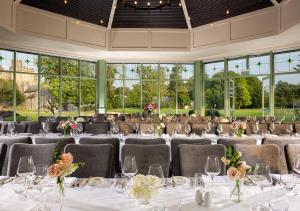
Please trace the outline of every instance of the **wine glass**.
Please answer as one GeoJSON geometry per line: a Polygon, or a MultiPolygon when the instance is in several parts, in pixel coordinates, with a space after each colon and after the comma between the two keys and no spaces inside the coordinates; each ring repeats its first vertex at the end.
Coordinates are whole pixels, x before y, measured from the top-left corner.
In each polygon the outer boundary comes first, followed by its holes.
{"type": "Polygon", "coordinates": [[[294,163],[293,167],[293,171],[297,173],[298,174],[300,174],[300,155],[297,155],[297,157],[294,163]]]}
{"type": "Polygon", "coordinates": [[[188,124],[185,124],[185,128],[186,136],[189,136],[190,131],[191,133],[191,128],[190,124],[186,123],[188,124]]]}
{"type": "Polygon", "coordinates": [[[209,121],[206,125],[205,129],[206,133],[209,133],[211,130],[211,123],[209,121]]]}
{"type": "Polygon", "coordinates": [[[25,198],[28,197],[27,194],[28,189],[30,185],[32,176],[34,173],[35,169],[33,160],[32,156],[25,156],[20,158],[17,169],[17,172],[16,172],[19,177],[24,177],[25,179],[25,183],[24,196],[25,198]]]}
{"type": "Polygon", "coordinates": [[[288,134],[292,136],[293,132],[293,126],[294,125],[290,124],[288,125],[286,130],[288,134]]]}
{"type": "Polygon", "coordinates": [[[49,130],[50,130],[49,123],[45,122],[42,122],[42,129],[45,134],[48,134],[49,130]]]}
{"type": "Polygon", "coordinates": [[[289,200],[287,196],[288,195],[284,195],[278,198],[273,199],[269,201],[269,206],[272,211],[288,211],[289,209],[289,200]]]}
{"type": "Polygon", "coordinates": [[[151,123],[148,128],[148,131],[151,136],[153,136],[155,129],[152,123],[151,123]]]}
{"type": "Polygon", "coordinates": [[[219,135],[222,135],[223,131],[223,127],[220,123],[217,128],[217,131],[219,135]]]}
{"type": "Polygon", "coordinates": [[[275,129],[275,123],[271,122],[273,123],[270,123],[269,129],[271,133],[272,135],[275,129]]]}
{"type": "Polygon", "coordinates": [[[9,136],[12,136],[13,135],[15,130],[15,126],[13,122],[9,122],[7,126],[7,132],[9,136]]]}
{"type": "Polygon", "coordinates": [[[236,120],[236,116],[233,116],[232,119],[233,122],[237,121],[236,120]]]}
{"type": "Polygon", "coordinates": [[[252,117],[248,116],[246,118],[247,122],[250,122],[251,118],[252,117]]]}
{"type": "Polygon", "coordinates": [[[126,156],[124,159],[122,167],[122,173],[129,178],[131,178],[137,174],[138,170],[135,156],[126,156]]]}
{"type": "Polygon", "coordinates": [[[254,124],[253,129],[254,134],[257,135],[259,131],[259,124],[255,123],[257,124],[254,124]]]}
{"type": "Polygon", "coordinates": [[[220,159],[216,156],[208,156],[206,161],[205,168],[205,173],[209,176],[211,177],[212,185],[213,187],[213,181],[214,177],[220,174],[221,170],[219,160],[220,159]]]}
{"type": "Polygon", "coordinates": [[[118,134],[119,130],[119,127],[118,123],[116,123],[114,129],[114,133],[117,134],[118,134]]]}
{"type": "Polygon", "coordinates": [[[255,183],[258,184],[261,189],[262,192],[264,188],[272,186],[273,182],[272,175],[271,177],[270,167],[268,165],[260,164],[256,164],[254,169],[253,176],[252,178],[255,183]]]}
{"type": "Polygon", "coordinates": [[[284,115],[281,119],[280,123],[283,123],[284,122],[286,117],[284,115]]]}
{"type": "Polygon", "coordinates": [[[272,122],[275,122],[276,120],[276,116],[272,116],[271,118],[272,122]]]}
{"type": "Polygon", "coordinates": [[[83,131],[83,124],[81,123],[77,123],[77,130],[79,134],[83,131]]]}
{"type": "Polygon", "coordinates": [[[280,174],[280,184],[283,184],[286,190],[290,191],[294,191],[294,189],[296,185],[296,175],[292,172],[287,172],[289,173],[284,175],[280,174]]]}
{"type": "Polygon", "coordinates": [[[257,117],[255,116],[252,117],[254,123],[255,122],[257,121],[257,117]]]}
{"type": "Polygon", "coordinates": [[[181,124],[178,122],[176,126],[175,132],[177,133],[175,134],[180,134],[181,130],[181,124]]]}
{"type": "Polygon", "coordinates": [[[164,180],[164,176],[162,168],[160,164],[151,164],[148,171],[148,175],[156,176],[157,177],[161,179],[161,183],[162,185],[166,182],[164,180]]]}

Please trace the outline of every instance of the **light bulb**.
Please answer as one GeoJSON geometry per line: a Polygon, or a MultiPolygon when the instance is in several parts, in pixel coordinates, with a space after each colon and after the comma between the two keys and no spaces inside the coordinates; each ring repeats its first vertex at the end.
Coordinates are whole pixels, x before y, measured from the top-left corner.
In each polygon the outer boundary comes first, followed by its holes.
{"type": "Polygon", "coordinates": [[[180,1],[178,5],[179,5],[180,8],[182,5],[180,1]]]}
{"type": "Polygon", "coordinates": [[[227,16],[230,12],[228,9],[226,12],[227,16]]]}
{"type": "Polygon", "coordinates": [[[102,25],[104,23],[103,19],[101,19],[100,22],[102,25]]]}
{"type": "Polygon", "coordinates": [[[159,3],[162,4],[163,3],[162,0],[160,0],[159,3]]]}
{"type": "Polygon", "coordinates": [[[137,5],[139,3],[136,1],[134,1],[134,4],[137,5]]]}
{"type": "Polygon", "coordinates": [[[147,5],[150,6],[150,2],[148,2],[147,5]]]}
{"type": "Polygon", "coordinates": [[[64,0],[64,4],[67,4],[68,3],[67,0],[64,0]]]}

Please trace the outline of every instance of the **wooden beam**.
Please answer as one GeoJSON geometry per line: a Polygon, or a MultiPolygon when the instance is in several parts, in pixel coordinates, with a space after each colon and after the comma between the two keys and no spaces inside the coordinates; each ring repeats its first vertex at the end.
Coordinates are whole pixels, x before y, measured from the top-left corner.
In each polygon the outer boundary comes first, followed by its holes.
{"type": "Polygon", "coordinates": [[[281,5],[276,1],[278,0],[269,0],[275,5],[273,6],[279,7],[281,5]]]}
{"type": "Polygon", "coordinates": [[[190,17],[188,13],[186,5],[185,0],[181,0],[181,4],[184,14],[188,28],[190,31],[192,29],[190,19],[190,17]]]}
{"type": "Polygon", "coordinates": [[[111,29],[113,21],[116,8],[117,4],[117,0],[113,0],[112,7],[109,19],[108,26],[108,27],[106,28],[111,29]]]}

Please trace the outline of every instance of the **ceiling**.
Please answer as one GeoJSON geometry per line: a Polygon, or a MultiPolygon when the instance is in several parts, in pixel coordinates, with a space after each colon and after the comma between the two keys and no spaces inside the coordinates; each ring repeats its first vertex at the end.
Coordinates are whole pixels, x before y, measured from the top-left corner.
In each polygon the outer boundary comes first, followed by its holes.
{"type": "MultiPolygon", "coordinates": [[[[124,7],[122,0],[118,0],[116,9],[112,25],[113,28],[187,28],[186,20],[184,15],[183,8],[179,5],[178,0],[171,0],[171,6],[164,7],[160,10],[138,10],[128,7],[124,7]]],[[[185,0],[192,27],[196,27],[200,26],[247,13],[275,5],[269,0],[185,0]]],[[[22,0],[22,4],[34,7],[56,13],[73,18],[91,23],[107,27],[109,21],[113,0],[39,0],[22,0]],[[68,1],[65,5],[64,1],[68,1]]],[[[145,4],[150,1],[153,6],[159,2],[158,0],[137,0],[141,4],[145,4]]],[[[283,0],[278,0],[276,1],[280,2],[283,0]]]]}

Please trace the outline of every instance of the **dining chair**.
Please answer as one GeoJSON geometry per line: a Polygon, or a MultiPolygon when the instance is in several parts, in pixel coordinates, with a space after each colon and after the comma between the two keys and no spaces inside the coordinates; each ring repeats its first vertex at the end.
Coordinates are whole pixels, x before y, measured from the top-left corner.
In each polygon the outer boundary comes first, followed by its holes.
{"type": "Polygon", "coordinates": [[[100,144],[102,145],[88,144],[81,145],[75,144],[68,144],[65,148],[65,153],[71,153],[73,156],[73,163],[83,162],[84,166],[81,167],[74,172],[71,176],[80,178],[99,177],[112,178],[113,158],[113,146],[110,144],[100,144]]]}
{"type": "Polygon", "coordinates": [[[27,131],[27,124],[24,122],[20,123],[14,123],[15,129],[15,133],[26,133],[27,131]]]}
{"type": "Polygon", "coordinates": [[[178,146],[182,144],[202,145],[208,145],[212,143],[212,141],[211,140],[206,138],[200,139],[183,139],[175,138],[171,140],[171,146],[172,164],[172,173],[174,176],[178,176],[179,174],[179,159],[178,150],[178,146]]]}
{"type": "Polygon", "coordinates": [[[17,171],[19,161],[21,157],[26,156],[32,156],[34,164],[35,165],[44,165],[46,166],[50,165],[50,162],[52,159],[55,148],[55,144],[34,144],[36,145],[30,144],[16,143],[11,146],[9,153],[8,165],[7,176],[15,176],[17,171]]]}
{"type": "Polygon", "coordinates": [[[7,145],[2,143],[0,145],[0,172],[1,172],[3,167],[6,155],[7,149],[7,145]]]}
{"type": "Polygon", "coordinates": [[[170,148],[169,146],[165,144],[161,145],[145,145],[125,144],[122,148],[121,152],[122,162],[126,156],[135,156],[137,164],[138,172],[138,174],[142,174],[147,175],[148,173],[149,168],[151,164],[160,164],[162,168],[165,177],[169,177],[170,157],[170,148]]]}
{"type": "Polygon", "coordinates": [[[180,166],[179,171],[179,175],[189,177],[194,177],[195,173],[201,173],[205,174],[205,167],[206,161],[208,156],[215,156],[219,158],[220,170],[220,174],[218,175],[225,175],[225,171],[226,172],[224,163],[221,160],[222,157],[226,155],[226,150],[224,146],[222,145],[201,145],[185,144],[181,144],[178,148],[179,158],[179,162],[180,166]]]}
{"type": "Polygon", "coordinates": [[[236,144],[238,145],[234,145],[235,152],[236,151],[238,151],[242,153],[241,159],[242,161],[246,161],[248,165],[254,167],[256,164],[261,163],[269,166],[272,173],[288,173],[287,168],[282,166],[281,164],[280,155],[280,148],[274,144],[256,145],[246,145],[236,144]]]}
{"type": "Polygon", "coordinates": [[[119,132],[121,132],[125,134],[125,135],[130,134],[131,134],[135,133],[134,128],[134,124],[135,124],[134,122],[130,122],[126,121],[127,122],[119,122],[117,123],[119,127],[119,132]]]}
{"type": "Polygon", "coordinates": [[[26,122],[27,126],[27,133],[38,134],[40,133],[41,127],[41,123],[39,122],[26,122]]]}
{"type": "Polygon", "coordinates": [[[236,144],[254,145],[258,144],[257,143],[257,141],[255,137],[239,138],[232,137],[232,138],[230,137],[228,138],[218,138],[217,143],[217,144],[221,144],[225,146],[227,148],[235,145],[236,144]]]}
{"type": "MultiPolygon", "coordinates": [[[[204,131],[205,132],[206,132],[207,124],[208,123],[192,123],[191,126],[192,133],[194,133],[198,135],[202,135],[204,131]]],[[[210,134],[216,134],[216,130],[217,128],[216,124],[211,124],[210,127],[211,125],[211,130],[206,133],[210,134]]]]}
{"type": "Polygon", "coordinates": [[[36,137],[32,138],[33,145],[34,144],[44,144],[55,143],[53,144],[59,143],[60,145],[60,150],[63,152],[64,149],[67,144],[75,144],[75,139],[72,137],[48,137],[38,136],[40,137],[36,137]]]}
{"type": "Polygon", "coordinates": [[[165,139],[161,138],[128,138],[125,140],[125,144],[132,144],[149,145],[162,144],[166,144],[166,143],[165,139]]]}
{"type": "MultiPolygon", "coordinates": [[[[288,127],[292,124],[275,124],[275,128],[273,132],[273,134],[278,135],[288,135],[291,133],[287,132],[288,127]]],[[[294,132],[294,127],[293,130],[292,132],[294,132]]]]}
{"type": "Polygon", "coordinates": [[[113,163],[113,173],[117,173],[120,172],[120,163],[119,165],[120,157],[120,142],[118,138],[110,137],[81,137],[79,141],[79,144],[88,144],[90,145],[95,144],[100,145],[107,144],[111,144],[113,147],[113,156],[114,154],[113,163]]]}
{"type": "Polygon", "coordinates": [[[300,137],[297,138],[293,137],[293,138],[289,136],[283,137],[270,137],[266,136],[268,137],[263,138],[262,142],[263,146],[265,144],[274,144],[278,146],[280,150],[280,164],[282,169],[286,169],[288,168],[287,165],[286,157],[284,148],[285,148],[286,145],[291,144],[299,144],[300,142],[300,137]]]}
{"type": "Polygon", "coordinates": [[[300,154],[300,141],[299,144],[289,144],[285,146],[285,153],[286,157],[287,165],[289,171],[293,171],[293,168],[297,158],[300,158],[299,156],[300,154]]]}
{"type": "Polygon", "coordinates": [[[1,174],[2,176],[6,176],[7,174],[8,161],[9,157],[9,153],[11,146],[17,143],[30,144],[32,143],[32,140],[28,137],[0,137],[0,143],[4,144],[8,147],[7,148],[6,152],[3,166],[1,174]]]}
{"type": "Polygon", "coordinates": [[[107,133],[109,129],[109,123],[107,122],[94,122],[91,124],[86,124],[85,127],[85,132],[89,134],[92,134],[96,135],[101,134],[107,134],[107,133]]]}
{"type": "Polygon", "coordinates": [[[296,133],[300,133],[300,123],[295,123],[294,126],[295,127],[295,131],[296,133]]]}

